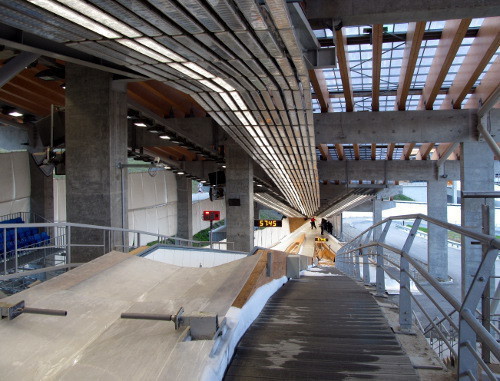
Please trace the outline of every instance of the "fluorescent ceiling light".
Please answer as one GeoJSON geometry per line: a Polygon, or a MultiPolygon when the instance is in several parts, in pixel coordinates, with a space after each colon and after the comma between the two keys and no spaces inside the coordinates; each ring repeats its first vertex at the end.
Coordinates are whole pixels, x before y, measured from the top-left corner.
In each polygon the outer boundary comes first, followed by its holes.
{"type": "Polygon", "coordinates": [[[257,125],[257,123],[254,118],[250,111],[243,111],[243,112],[245,116],[252,125],[255,126],[257,125]]]}
{"type": "Polygon", "coordinates": [[[216,92],[222,93],[223,91],[221,88],[215,85],[209,80],[200,80],[199,82],[216,92]]]}
{"type": "Polygon", "coordinates": [[[23,116],[23,114],[18,112],[19,111],[13,111],[9,113],[9,115],[15,117],[19,117],[23,116]]]}
{"type": "Polygon", "coordinates": [[[170,136],[165,134],[163,134],[159,135],[160,138],[166,140],[170,140],[171,138],[170,136]]]}
{"type": "Polygon", "coordinates": [[[49,0],[27,0],[31,3],[45,9],[70,21],[82,26],[103,36],[109,38],[117,38],[121,37],[119,34],[104,26],[92,20],[87,17],[80,14],[53,1],[49,0]]]}
{"type": "Polygon", "coordinates": [[[161,54],[174,61],[179,62],[183,62],[186,60],[185,59],[164,46],[151,39],[146,37],[142,37],[135,40],[146,46],[161,54]]]}
{"type": "Polygon", "coordinates": [[[126,39],[118,39],[117,42],[125,46],[129,47],[129,48],[147,56],[156,60],[160,62],[165,63],[172,62],[167,58],[159,54],[158,54],[142,45],[134,41],[126,39]]]}
{"type": "Polygon", "coordinates": [[[178,63],[170,63],[168,65],[181,73],[193,79],[197,80],[201,80],[203,77],[196,73],[190,70],[182,64],[178,63]]]}
{"type": "Polygon", "coordinates": [[[96,7],[80,0],[57,0],[61,3],[89,17],[94,20],[99,20],[99,22],[106,25],[112,29],[119,32],[124,35],[132,38],[141,36],[141,33],[122,22],[102,11],[96,7]]]}
{"type": "Polygon", "coordinates": [[[177,172],[178,175],[182,175],[186,173],[185,172],[181,171],[177,172]]]}
{"type": "Polygon", "coordinates": [[[214,75],[198,65],[192,62],[187,62],[183,64],[185,66],[197,73],[207,78],[215,78],[215,76],[214,75]]]}
{"type": "Polygon", "coordinates": [[[138,122],[134,123],[135,126],[140,127],[147,127],[147,125],[145,123],[141,122],[138,122]]]}
{"type": "Polygon", "coordinates": [[[237,92],[231,92],[230,94],[234,99],[241,110],[246,110],[248,109],[247,106],[240,96],[237,92]]]}
{"type": "Polygon", "coordinates": [[[252,127],[248,126],[246,126],[246,129],[252,137],[257,137],[257,135],[252,127]]]}
{"type": "Polygon", "coordinates": [[[223,79],[218,77],[216,77],[212,79],[212,80],[223,88],[228,91],[234,91],[236,90],[223,79]]]}
{"type": "Polygon", "coordinates": [[[236,105],[233,101],[231,97],[226,93],[221,93],[219,94],[223,99],[224,101],[229,107],[232,111],[239,111],[238,107],[236,105]]]}
{"type": "Polygon", "coordinates": [[[245,118],[241,112],[234,112],[234,113],[236,116],[241,122],[244,126],[247,126],[248,125],[248,121],[245,118]]]}

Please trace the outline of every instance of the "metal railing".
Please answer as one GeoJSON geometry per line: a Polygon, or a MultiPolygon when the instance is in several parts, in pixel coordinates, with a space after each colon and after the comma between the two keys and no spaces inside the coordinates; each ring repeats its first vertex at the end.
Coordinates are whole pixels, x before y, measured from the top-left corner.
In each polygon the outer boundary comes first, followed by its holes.
{"type": "Polygon", "coordinates": [[[491,369],[490,364],[497,363],[500,359],[498,316],[494,310],[490,312],[490,306],[498,304],[490,296],[490,280],[494,285],[497,278],[493,271],[500,247],[500,240],[490,236],[420,214],[414,214],[387,218],[364,231],[344,246],[337,252],[336,263],[338,268],[348,275],[367,284],[371,284],[370,275],[370,267],[376,266],[376,295],[385,296],[385,274],[399,282],[399,320],[401,332],[409,332],[412,328],[412,304],[416,305],[428,323],[423,332],[431,341],[437,352],[450,357],[458,362],[458,376],[460,380],[477,379],[484,373],[491,381],[499,378],[491,369]],[[455,297],[414,258],[409,253],[421,221],[427,222],[470,238],[482,246],[483,256],[473,280],[463,300],[459,300],[455,297]],[[414,219],[413,225],[402,247],[398,248],[386,243],[386,238],[393,221],[414,219]],[[427,308],[423,306],[423,300],[430,302],[439,315],[437,319],[431,317],[427,308]],[[418,299],[411,290],[411,281],[422,294],[418,299]],[[481,302],[483,313],[477,309],[481,302]]]}
{"type": "MultiPolygon", "coordinates": [[[[99,226],[94,225],[70,223],[48,223],[34,223],[0,224],[0,232],[3,232],[3,239],[0,243],[0,270],[4,275],[18,273],[22,266],[27,261],[50,255],[61,255],[65,257],[64,265],[72,264],[72,251],[79,248],[86,248],[100,254],[105,254],[113,250],[127,252],[143,245],[159,243],[187,247],[214,247],[229,250],[234,248],[234,242],[215,242],[191,240],[138,230],[99,226]],[[21,247],[18,231],[27,228],[35,228],[40,232],[45,231],[50,239],[21,247]],[[7,234],[8,230],[12,232],[13,242],[13,249],[9,251],[7,234]],[[78,237],[86,242],[75,240],[75,233],[78,233],[78,237]]],[[[17,215],[11,218],[20,217],[17,215]]]]}

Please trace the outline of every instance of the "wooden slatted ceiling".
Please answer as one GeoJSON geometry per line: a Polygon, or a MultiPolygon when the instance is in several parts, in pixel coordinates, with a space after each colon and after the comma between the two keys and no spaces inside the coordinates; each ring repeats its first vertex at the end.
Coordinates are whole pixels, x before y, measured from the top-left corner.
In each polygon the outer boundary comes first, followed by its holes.
{"type": "Polygon", "coordinates": [[[346,36],[344,28],[339,29],[341,30],[336,30],[335,33],[336,41],[335,39],[336,50],[338,65],[340,72],[346,107],[346,111],[350,112],[354,111],[354,100],[353,96],[352,83],[350,77],[350,68],[348,54],[347,49],[347,45],[346,36]]]}
{"type": "Polygon", "coordinates": [[[396,98],[396,109],[402,111],[406,110],[406,102],[411,84],[417,60],[421,45],[426,23],[422,21],[423,22],[409,23],[408,28],[407,36],[399,81],[396,98]]]}
{"type": "Polygon", "coordinates": [[[494,17],[485,19],[464,60],[458,71],[452,84],[441,106],[441,109],[459,109],[465,97],[470,90],[497,50],[500,43],[500,17],[494,17]]]}
{"type": "Polygon", "coordinates": [[[441,89],[441,87],[468,29],[472,19],[466,19],[462,20],[449,20],[446,22],[429,71],[419,104],[418,109],[423,110],[423,109],[432,110],[435,99],[441,89]]]}
{"type": "Polygon", "coordinates": [[[377,24],[373,25],[372,32],[372,111],[379,111],[380,82],[381,65],[382,55],[382,45],[383,29],[383,25],[377,24]]]}

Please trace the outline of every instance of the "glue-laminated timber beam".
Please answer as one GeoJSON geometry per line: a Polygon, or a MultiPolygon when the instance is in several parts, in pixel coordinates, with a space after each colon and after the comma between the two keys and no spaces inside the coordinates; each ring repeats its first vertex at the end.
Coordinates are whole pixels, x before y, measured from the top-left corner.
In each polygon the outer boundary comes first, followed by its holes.
{"type": "Polygon", "coordinates": [[[419,110],[427,109],[432,110],[436,97],[439,93],[444,80],[447,74],[470,25],[471,19],[465,19],[461,20],[449,20],[446,22],[429,71],[418,107],[419,110]]]}
{"type": "Polygon", "coordinates": [[[372,111],[379,111],[380,82],[382,54],[383,25],[379,24],[375,24],[372,28],[372,111]]]}
{"type": "Polygon", "coordinates": [[[464,60],[458,71],[452,84],[441,106],[441,109],[459,109],[463,100],[495,53],[500,43],[500,17],[492,17],[485,19],[464,60]]]}
{"type": "Polygon", "coordinates": [[[400,0],[396,1],[390,0],[362,1],[328,0],[308,0],[305,13],[313,29],[319,29],[324,28],[325,22],[331,22],[331,20],[342,20],[343,26],[354,26],[376,24],[382,24],[405,23],[419,21],[435,21],[452,19],[475,18],[489,17],[493,15],[500,15],[500,4],[495,0],[472,1],[468,0],[400,0]]]}
{"type": "Polygon", "coordinates": [[[308,71],[311,83],[318,100],[322,113],[331,112],[333,111],[333,107],[330,98],[324,74],[322,69],[312,69],[308,71]]]}
{"type": "Polygon", "coordinates": [[[413,149],[415,147],[415,143],[408,143],[404,145],[404,147],[403,152],[400,158],[402,160],[409,160],[413,149]]]}
{"type": "Polygon", "coordinates": [[[408,26],[407,38],[405,46],[401,70],[396,98],[396,109],[403,112],[406,108],[406,103],[414,72],[425,29],[426,22],[420,21],[422,22],[410,23],[408,26]]]}
{"type": "Polygon", "coordinates": [[[389,143],[387,147],[387,154],[386,158],[387,160],[391,160],[393,159],[393,155],[395,147],[395,143],[389,143]]]}
{"type": "Polygon", "coordinates": [[[353,144],[353,148],[355,160],[360,160],[360,153],[359,144],[353,144]]]}
{"type": "MultiPolygon", "coordinates": [[[[334,142],[340,144],[364,144],[392,142],[406,142],[427,143],[465,141],[477,139],[477,110],[425,110],[421,111],[388,111],[373,113],[368,112],[313,114],[316,144],[330,144],[334,142]]],[[[491,123],[491,133],[496,139],[500,139],[500,109],[492,109],[490,113],[491,123]]]]}
{"type": "Polygon", "coordinates": [[[338,65],[339,71],[340,71],[346,107],[346,111],[350,112],[354,111],[354,102],[351,78],[350,77],[350,68],[347,48],[347,44],[345,32],[343,28],[338,29],[340,30],[335,30],[335,36],[336,38],[335,43],[338,65]]]}
{"type": "Polygon", "coordinates": [[[376,143],[372,143],[371,146],[371,160],[376,160],[376,150],[377,146],[376,143]]]}
{"type": "Polygon", "coordinates": [[[500,84],[500,56],[497,57],[481,81],[481,82],[476,88],[466,104],[465,104],[464,108],[469,109],[480,109],[481,107],[490,97],[496,90],[500,84]]]}
{"type": "Polygon", "coordinates": [[[442,143],[437,147],[432,156],[432,160],[438,160],[440,164],[447,160],[456,160],[457,158],[454,152],[456,148],[459,144],[458,142],[453,142],[455,143],[442,143]]]}
{"type": "Polygon", "coordinates": [[[342,144],[335,144],[336,152],[337,152],[338,160],[343,160],[345,155],[344,154],[344,149],[342,144]]]}
{"type": "MultiPolygon", "coordinates": [[[[353,161],[355,160],[341,161],[333,160],[328,162],[324,161],[318,162],[319,179],[330,181],[349,181],[354,178],[370,181],[410,181],[427,180],[435,178],[437,161],[427,160],[411,160],[407,161],[395,160],[391,161],[381,160],[377,160],[373,161],[369,160],[353,161]]],[[[456,161],[446,163],[446,170],[449,180],[460,180],[460,163],[456,161]]]]}
{"type": "Polygon", "coordinates": [[[329,152],[328,146],[326,144],[322,144],[318,146],[318,148],[321,154],[323,160],[327,160],[331,159],[329,152]]]}
{"type": "Polygon", "coordinates": [[[427,160],[428,157],[431,151],[435,145],[435,143],[425,143],[421,145],[417,154],[416,160],[427,160]]]}

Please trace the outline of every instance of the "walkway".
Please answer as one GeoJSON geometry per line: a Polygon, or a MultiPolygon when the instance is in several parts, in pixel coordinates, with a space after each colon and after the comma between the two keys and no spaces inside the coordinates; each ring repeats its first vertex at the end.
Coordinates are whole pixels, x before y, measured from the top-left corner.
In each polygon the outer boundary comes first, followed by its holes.
{"type": "Polygon", "coordinates": [[[235,351],[235,355],[226,373],[225,380],[339,380],[419,380],[406,354],[401,350],[400,345],[373,297],[365,290],[348,277],[341,275],[336,269],[330,269],[330,276],[307,276],[288,282],[271,298],[259,316],[243,337],[235,351]]]}

